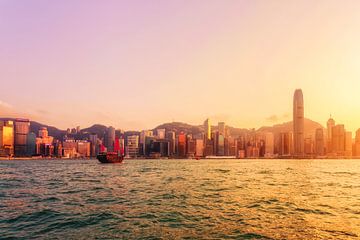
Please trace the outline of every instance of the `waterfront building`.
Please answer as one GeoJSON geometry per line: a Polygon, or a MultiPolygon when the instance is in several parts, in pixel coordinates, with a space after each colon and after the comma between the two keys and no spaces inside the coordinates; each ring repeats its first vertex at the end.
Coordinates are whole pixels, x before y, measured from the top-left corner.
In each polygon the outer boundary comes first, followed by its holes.
{"type": "Polygon", "coordinates": [[[165,139],[165,135],[166,131],[165,129],[157,129],[157,138],[160,139],[165,139]]]}
{"type": "Polygon", "coordinates": [[[325,147],[324,142],[325,144],[324,137],[324,133],[323,128],[317,128],[315,134],[315,155],[318,156],[324,156],[325,154],[325,147]]]}
{"type": "Polygon", "coordinates": [[[349,131],[345,133],[345,156],[348,157],[352,157],[352,148],[353,144],[352,139],[352,132],[349,131]]]}
{"type": "Polygon", "coordinates": [[[264,134],[265,140],[265,150],[264,157],[269,158],[273,157],[274,155],[274,134],[271,132],[267,132],[264,134]]]}
{"type": "Polygon", "coordinates": [[[143,130],[140,132],[139,143],[139,147],[141,154],[142,155],[146,156],[147,155],[146,150],[146,138],[148,137],[152,137],[153,135],[153,131],[149,130],[143,130]]]}
{"type": "Polygon", "coordinates": [[[152,142],[150,157],[151,155],[155,156],[164,157],[168,157],[169,155],[169,141],[164,139],[157,139],[152,142]]]}
{"type": "Polygon", "coordinates": [[[356,132],[355,143],[355,147],[354,145],[355,151],[355,155],[356,157],[360,157],[360,130],[359,128],[356,132]]]}
{"type": "Polygon", "coordinates": [[[214,155],[214,141],[212,140],[205,140],[204,143],[205,146],[204,151],[204,156],[210,156],[214,155]]]}
{"type": "Polygon", "coordinates": [[[187,139],[186,146],[187,150],[186,152],[186,156],[190,158],[194,157],[196,152],[196,143],[195,139],[191,138],[193,137],[189,135],[187,135],[187,139]]]}
{"type": "Polygon", "coordinates": [[[77,143],[76,147],[77,145],[77,156],[80,157],[90,157],[91,147],[91,143],[85,140],[80,140],[75,143],[77,143]]]}
{"type": "Polygon", "coordinates": [[[131,158],[137,158],[139,155],[139,136],[137,135],[132,135],[127,137],[126,148],[126,155],[131,158]]]}
{"type": "Polygon", "coordinates": [[[115,128],[111,126],[108,129],[106,139],[106,144],[107,150],[108,152],[112,152],[114,151],[115,137],[115,128]]]}
{"type": "Polygon", "coordinates": [[[304,139],[304,152],[306,156],[310,156],[311,157],[313,155],[314,151],[314,143],[312,138],[311,136],[304,139]]]}
{"type": "Polygon", "coordinates": [[[30,129],[30,121],[27,119],[17,119],[15,120],[14,129],[14,150],[15,156],[17,156],[22,157],[27,156],[27,137],[29,133],[30,129]]]}
{"type": "Polygon", "coordinates": [[[217,135],[217,155],[220,156],[224,156],[225,154],[225,140],[224,135],[223,135],[218,132],[217,135]]]}
{"type": "Polygon", "coordinates": [[[297,89],[294,94],[293,103],[293,134],[294,152],[294,156],[297,157],[302,157],[304,154],[304,107],[303,94],[301,89],[297,89]]]}
{"type": "Polygon", "coordinates": [[[14,155],[14,126],[13,121],[0,121],[0,156],[10,156],[14,155]]]}
{"type": "Polygon", "coordinates": [[[144,148],[144,156],[150,156],[152,150],[153,144],[156,140],[157,139],[153,136],[146,136],[145,139],[144,146],[143,144],[144,148]]]}
{"type": "Polygon", "coordinates": [[[219,122],[218,125],[218,130],[219,134],[223,135],[226,139],[227,136],[226,135],[226,127],[225,122],[219,122]]]}
{"type": "Polygon", "coordinates": [[[195,156],[198,157],[203,157],[204,155],[204,140],[202,139],[197,139],[195,140],[196,142],[196,147],[195,156]]]}
{"type": "Polygon", "coordinates": [[[92,133],[89,135],[90,145],[90,156],[92,157],[96,157],[99,153],[99,144],[98,135],[96,133],[92,133]]]}
{"type": "Polygon", "coordinates": [[[336,125],[332,128],[332,151],[334,155],[339,156],[345,156],[345,142],[346,134],[345,130],[344,125],[340,124],[336,125]]]}
{"type": "Polygon", "coordinates": [[[280,133],[280,142],[279,155],[283,157],[289,157],[291,156],[293,152],[292,148],[293,144],[293,134],[290,132],[282,132],[284,133],[280,133]]]}
{"type": "Polygon", "coordinates": [[[166,138],[169,142],[169,154],[170,156],[174,156],[176,153],[176,136],[174,131],[167,131],[166,134],[166,138]]]}
{"type": "Polygon", "coordinates": [[[332,144],[332,136],[333,136],[332,132],[334,125],[335,127],[335,122],[333,118],[330,116],[329,120],[327,122],[327,148],[326,152],[329,154],[333,153],[332,144]]]}
{"type": "Polygon", "coordinates": [[[205,141],[206,140],[211,140],[211,124],[210,119],[206,119],[204,123],[205,141]]]}
{"type": "Polygon", "coordinates": [[[27,137],[27,154],[28,156],[32,156],[36,154],[36,134],[32,132],[30,132],[27,137]]]}
{"type": "Polygon", "coordinates": [[[186,141],[187,141],[185,133],[181,132],[182,133],[178,134],[177,142],[178,156],[178,157],[183,158],[187,157],[186,156],[186,141]]]}

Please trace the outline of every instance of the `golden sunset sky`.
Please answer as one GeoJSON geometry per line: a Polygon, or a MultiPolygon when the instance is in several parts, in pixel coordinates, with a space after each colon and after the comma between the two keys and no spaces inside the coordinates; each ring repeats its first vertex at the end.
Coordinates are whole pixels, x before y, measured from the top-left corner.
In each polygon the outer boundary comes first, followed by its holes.
{"type": "Polygon", "coordinates": [[[344,123],[347,130],[354,131],[360,127],[360,1],[320,1],[249,1],[232,0],[164,1],[79,1],[6,1],[0,1],[0,82],[1,86],[0,103],[0,116],[20,116],[64,129],[76,126],[87,127],[95,123],[99,123],[127,130],[136,130],[152,128],[164,122],[179,121],[199,125],[208,117],[215,123],[221,120],[234,127],[255,128],[292,120],[292,99],[295,88],[303,89],[305,105],[305,116],[324,125],[331,114],[337,123],[344,123]]]}

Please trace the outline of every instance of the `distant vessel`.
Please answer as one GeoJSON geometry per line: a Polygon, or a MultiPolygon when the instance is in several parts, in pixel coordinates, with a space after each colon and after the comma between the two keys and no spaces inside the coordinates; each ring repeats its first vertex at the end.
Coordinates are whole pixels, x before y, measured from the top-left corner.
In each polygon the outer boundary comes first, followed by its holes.
{"type": "Polygon", "coordinates": [[[102,163],[122,163],[124,159],[124,156],[119,152],[106,152],[102,153],[101,152],[98,156],[97,154],[97,159],[102,163]]]}

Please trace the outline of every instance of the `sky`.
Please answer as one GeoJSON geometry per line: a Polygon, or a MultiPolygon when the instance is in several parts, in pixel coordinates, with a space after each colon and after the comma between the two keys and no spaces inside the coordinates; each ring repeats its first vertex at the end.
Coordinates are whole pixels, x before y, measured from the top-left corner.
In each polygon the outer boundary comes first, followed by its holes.
{"type": "Polygon", "coordinates": [[[206,118],[210,118],[214,124],[221,120],[234,127],[253,128],[285,122],[292,120],[292,100],[295,89],[300,88],[304,91],[305,116],[324,125],[331,114],[337,123],[345,124],[346,130],[355,131],[360,127],[360,1],[354,0],[337,1],[253,0],[194,0],[115,1],[73,0],[56,1],[40,0],[0,0],[0,116],[15,116],[24,117],[63,129],[79,126],[84,128],[96,123],[113,126],[120,129],[131,130],[151,129],[162,123],[175,121],[201,125],[206,118]]]}

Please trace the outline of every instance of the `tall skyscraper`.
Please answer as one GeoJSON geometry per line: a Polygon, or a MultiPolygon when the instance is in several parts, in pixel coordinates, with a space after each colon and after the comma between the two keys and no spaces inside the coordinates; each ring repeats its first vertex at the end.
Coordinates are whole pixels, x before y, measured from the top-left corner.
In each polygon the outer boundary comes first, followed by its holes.
{"type": "Polygon", "coordinates": [[[330,116],[329,120],[327,122],[327,153],[329,154],[333,152],[332,145],[332,136],[333,136],[332,132],[334,125],[335,127],[335,122],[333,118],[330,116]]]}
{"type": "Polygon", "coordinates": [[[345,154],[345,143],[346,133],[344,125],[340,124],[338,124],[332,128],[332,150],[335,155],[340,156],[344,156],[345,154]]]}
{"type": "Polygon", "coordinates": [[[303,94],[301,89],[297,89],[294,94],[293,103],[293,128],[294,152],[294,156],[296,157],[300,157],[304,156],[304,107],[303,94]]]}
{"type": "Polygon", "coordinates": [[[13,121],[6,121],[4,122],[0,122],[0,156],[10,156],[14,155],[14,128],[13,121]]]}
{"type": "Polygon", "coordinates": [[[182,131],[179,135],[178,133],[177,150],[178,148],[178,157],[182,158],[186,157],[186,136],[182,131]]]}
{"type": "Polygon", "coordinates": [[[205,139],[206,140],[211,140],[211,124],[209,119],[206,119],[204,123],[205,139]]]}
{"type": "Polygon", "coordinates": [[[157,138],[160,139],[165,139],[165,137],[166,129],[157,129],[157,138]]]}
{"type": "Polygon", "coordinates": [[[27,137],[29,133],[30,129],[30,121],[27,119],[16,119],[15,122],[15,126],[14,137],[15,135],[14,142],[14,148],[15,156],[27,156],[27,137]]]}
{"type": "Polygon", "coordinates": [[[226,139],[226,126],[224,122],[219,122],[218,125],[218,130],[219,134],[223,135],[226,139]]]}
{"type": "Polygon", "coordinates": [[[345,133],[345,156],[348,157],[352,157],[352,132],[349,131],[345,133]]]}
{"type": "Polygon", "coordinates": [[[318,128],[317,130],[316,128],[315,139],[315,154],[318,156],[324,156],[324,147],[325,149],[324,142],[324,135],[323,130],[322,128],[318,128]]]}
{"type": "Polygon", "coordinates": [[[106,148],[107,146],[107,151],[110,152],[114,151],[115,137],[115,127],[114,129],[111,125],[108,129],[107,138],[107,143],[106,148]]]}
{"type": "Polygon", "coordinates": [[[265,151],[264,156],[268,158],[271,157],[273,157],[274,153],[274,134],[270,132],[266,132],[268,133],[265,133],[265,151]]]}
{"type": "Polygon", "coordinates": [[[171,156],[175,155],[176,151],[176,136],[174,131],[169,131],[167,132],[166,133],[166,138],[169,142],[169,152],[170,156],[171,156]]]}
{"type": "Polygon", "coordinates": [[[360,130],[359,128],[356,132],[355,145],[355,153],[356,157],[360,157],[360,130]]]}

